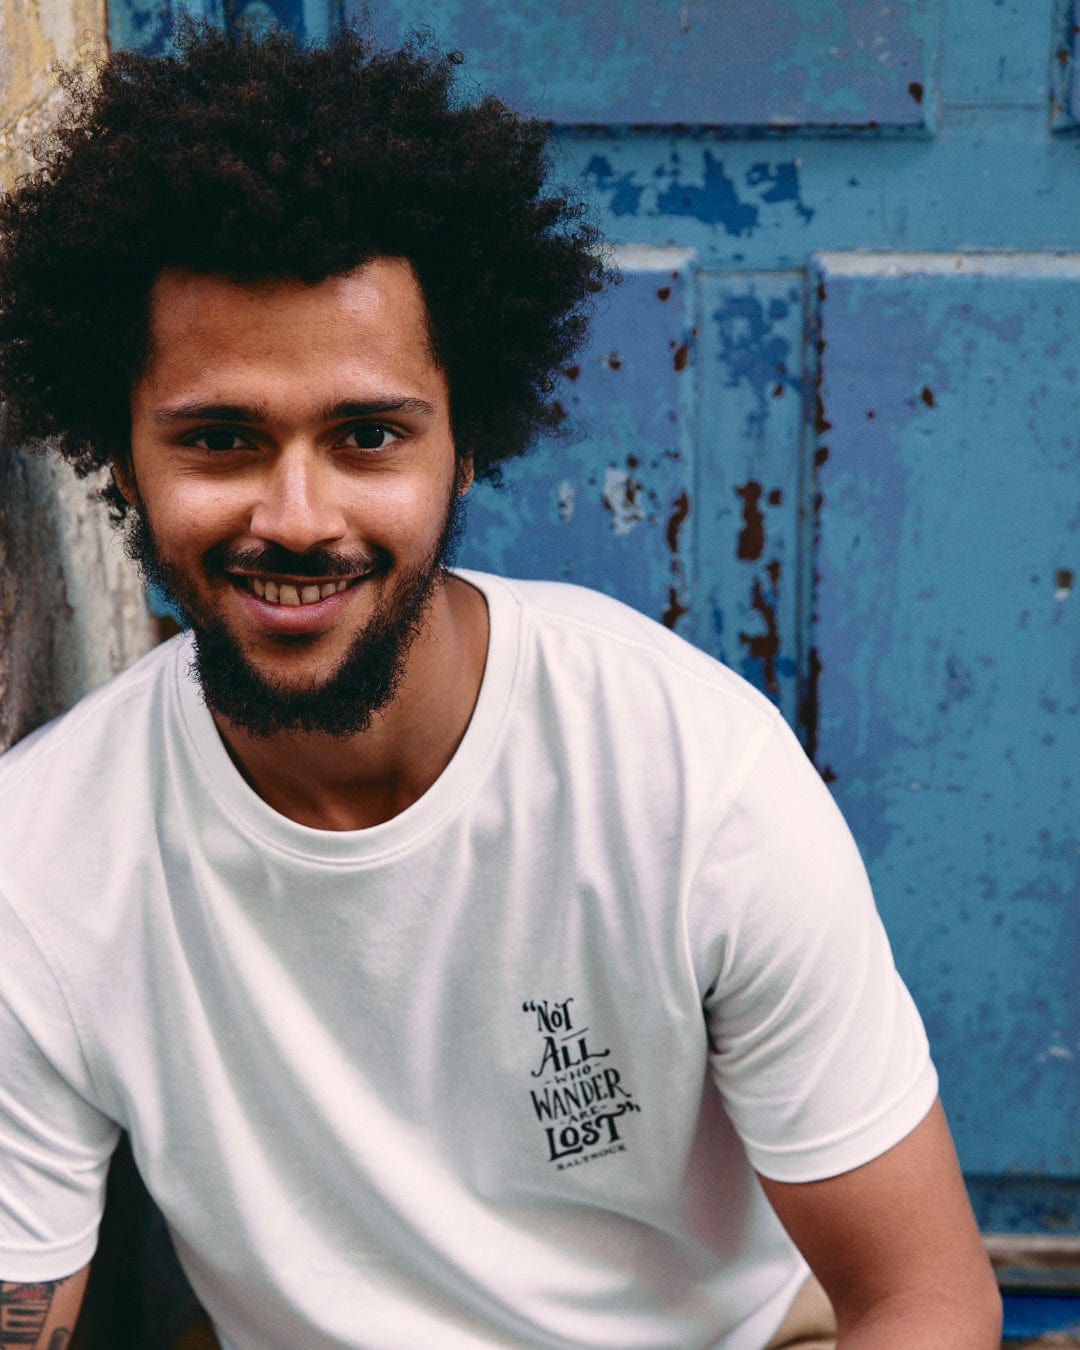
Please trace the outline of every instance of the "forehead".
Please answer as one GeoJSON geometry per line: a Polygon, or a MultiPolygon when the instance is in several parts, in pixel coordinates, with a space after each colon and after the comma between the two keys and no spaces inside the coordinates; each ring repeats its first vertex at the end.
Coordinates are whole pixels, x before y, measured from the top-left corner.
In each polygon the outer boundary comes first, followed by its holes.
{"type": "Polygon", "coordinates": [[[350,271],[310,284],[287,278],[248,283],[176,269],[166,270],[156,278],[149,296],[149,349],[142,379],[187,379],[198,373],[267,370],[280,366],[334,369],[339,374],[343,367],[407,375],[435,369],[425,297],[411,264],[406,259],[378,257],[350,271]]]}

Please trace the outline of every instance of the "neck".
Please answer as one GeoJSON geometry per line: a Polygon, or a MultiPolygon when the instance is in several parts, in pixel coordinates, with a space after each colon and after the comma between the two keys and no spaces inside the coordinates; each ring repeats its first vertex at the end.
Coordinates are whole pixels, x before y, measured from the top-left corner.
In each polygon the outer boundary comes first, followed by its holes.
{"type": "Polygon", "coordinates": [[[365,730],[347,738],[286,731],[270,737],[255,737],[214,713],[214,720],[229,754],[249,785],[275,810],[298,823],[318,829],[351,830],[371,827],[398,815],[427,791],[450,761],[466,731],[478,697],[487,654],[488,619],[485,599],[476,589],[459,578],[449,576],[434,596],[423,628],[408,650],[405,671],[394,697],[365,730]]]}

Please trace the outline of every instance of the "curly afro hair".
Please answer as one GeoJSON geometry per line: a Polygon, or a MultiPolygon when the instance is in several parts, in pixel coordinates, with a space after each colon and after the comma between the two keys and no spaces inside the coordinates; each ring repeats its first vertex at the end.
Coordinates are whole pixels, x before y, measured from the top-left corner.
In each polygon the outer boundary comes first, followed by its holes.
{"type": "MultiPolygon", "coordinates": [[[[0,395],[6,403],[3,431],[8,442],[40,448],[49,440],[83,475],[128,452],[130,387],[147,360],[148,293],[158,273],[173,267],[243,282],[286,277],[314,283],[381,255],[410,259],[427,298],[433,352],[447,376],[458,454],[471,454],[477,477],[498,478],[500,462],[524,452],[538,431],[555,427],[559,415],[549,401],[553,377],[584,339],[589,296],[606,280],[596,233],[575,201],[545,190],[546,134],[541,123],[518,116],[494,97],[460,103],[452,85],[457,53],[439,54],[418,38],[396,51],[378,51],[362,33],[346,28],[326,48],[306,48],[284,32],[228,34],[187,22],[170,56],[114,52],[97,72],[64,71],[65,111],[38,152],[39,169],[0,203],[0,395]]],[[[118,519],[125,505],[113,483],[105,493],[118,519]]]]}

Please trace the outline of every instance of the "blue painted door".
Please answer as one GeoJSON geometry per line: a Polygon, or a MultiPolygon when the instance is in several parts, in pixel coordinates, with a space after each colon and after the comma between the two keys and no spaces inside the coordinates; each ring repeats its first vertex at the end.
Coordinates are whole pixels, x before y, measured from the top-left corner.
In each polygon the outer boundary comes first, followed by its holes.
{"type": "MultiPolygon", "coordinates": [[[[371,6],[378,32],[390,42],[418,23],[466,55],[465,76],[551,122],[556,176],[585,184],[626,281],[600,307],[590,347],[565,374],[559,398],[577,435],[510,467],[503,493],[476,492],[463,562],[515,574],[572,579],[619,595],[733,665],[779,703],[838,797],[865,855],[900,965],[927,1020],[947,1103],[981,1222],[992,1229],[1080,1232],[1080,851],[1074,776],[1080,766],[1080,416],[1080,158],[1077,23],[1071,0],[606,0],[384,0],[371,6]]],[[[351,14],[346,0],[131,0],[111,0],[113,43],[160,50],[177,10],[194,6],[220,23],[280,22],[316,40],[351,14]]]]}

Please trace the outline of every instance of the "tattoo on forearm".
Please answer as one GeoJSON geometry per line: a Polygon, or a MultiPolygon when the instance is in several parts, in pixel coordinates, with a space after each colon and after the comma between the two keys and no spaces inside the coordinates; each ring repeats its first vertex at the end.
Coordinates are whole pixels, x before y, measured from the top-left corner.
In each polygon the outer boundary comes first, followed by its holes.
{"type": "MultiPolygon", "coordinates": [[[[56,1289],[62,1281],[52,1281],[29,1283],[0,1282],[0,1350],[16,1347],[35,1347],[45,1326],[56,1289]]],[[[67,1331],[63,1333],[64,1339],[57,1343],[59,1350],[66,1344],[67,1331]]],[[[51,1341],[49,1350],[54,1350],[51,1341]]]]}

